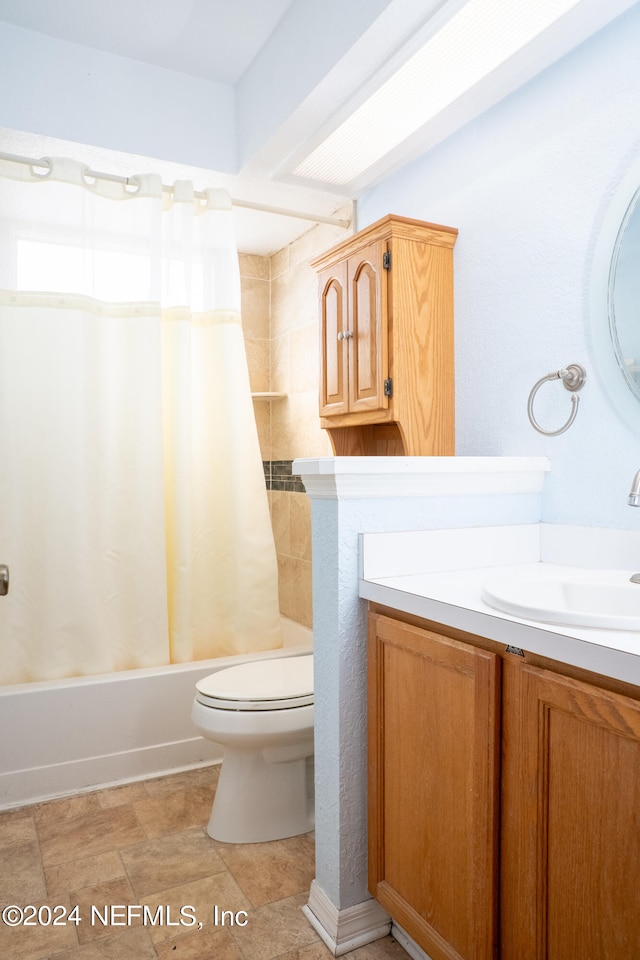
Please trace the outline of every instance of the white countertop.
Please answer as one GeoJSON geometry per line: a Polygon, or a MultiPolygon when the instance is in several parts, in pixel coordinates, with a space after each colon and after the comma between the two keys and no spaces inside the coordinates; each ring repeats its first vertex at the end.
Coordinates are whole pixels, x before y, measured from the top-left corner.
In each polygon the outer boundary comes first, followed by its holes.
{"type": "MultiPolygon", "coordinates": [[[[433,560],[429,572],[415,573],[405,571],[398,576],[361,576],[359,591],[362,598],[414,615],[547,657],[640,686],[640,631],[614,630],[558,625],[519,619],[490,607],[481,598],[482,584],[501,576],[525,575],[539,577],[549,573],[561,574],[576,568],[532,559],[530,550],[522,562],[509,562],[501,567],[494,561],[488,565],[438,571],[433,569],[433,560]]],[[[435,533],[441,544],[445,530],[435,533]]],[[[364,560],[363,571],[375,566],[364,560]]],[[[463,531],[455,531],[455,539],[465,535],[463,531]]],[[[429,534],[425,533],[425,543],[429,543],[429,534]]],[[[473,533],[476,537],[481,532],[477,528],[473,533]]]]}

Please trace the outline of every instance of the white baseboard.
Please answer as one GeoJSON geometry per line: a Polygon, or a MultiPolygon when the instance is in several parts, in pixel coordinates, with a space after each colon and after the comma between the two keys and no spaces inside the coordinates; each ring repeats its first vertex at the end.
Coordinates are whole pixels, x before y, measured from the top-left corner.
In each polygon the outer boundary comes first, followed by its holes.
{"type": "Polygon", "coordinates": [[[403,928],[392,922],[391,934],[409,955],[414,960],[431,960],[431,957],[422,950],[409,935],[405,932],[403,928]]]}
{"type": "Polygon", "coordinates": [[[391,918],[376,900],[370,899],[342,910],[338,909],[319,886],[316,880],[312,880],[308,904],[301,909],[322,940],[336,958],[352,950],[386,936],[390,932],[391,918]]]}
{"type": "Polygon", "coordinates": [[[190,740],[152,745],[143,748],[43,765],[0,773],[0,810],[122,783],[153,777],[200,765],[220,761],[223,752],[218,745],[199,737],[190,740]]]}

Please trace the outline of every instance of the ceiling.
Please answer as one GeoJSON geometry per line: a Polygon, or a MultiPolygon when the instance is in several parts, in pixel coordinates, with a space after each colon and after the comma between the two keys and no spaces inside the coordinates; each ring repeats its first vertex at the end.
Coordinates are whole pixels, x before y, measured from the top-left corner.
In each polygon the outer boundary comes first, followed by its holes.
{"type": "Polygon", "coordinates": [[[57,38],[217,82],[236,84],[267,40],[293,0],[0,0],[0,20],[57,38]]]}
{"type": "MultiPolygon", "coordinates": [[[[232,87],[236,86],[295,0],[26,0],[0,0],[0,21],[50,37],[232,87]]],[[[211,186],[227,188],[233,198],[323,216],[351,217],[351,209],[346,197],[305,186],[274,182],[269,175],[258,169],[232,175],[185,163],[127,153],[92,144],[83,144],[23,130],[0,128],[0,151],[36,158],[52,155],[74,156],[95,170],[125,176],[144,171],[159,173],[168,184],[180,179],[191,179],[198,190],[211,186]]],[[[268,256],[282,248],[313,226],[313,221],[236,208],[234,214],[236,236],[239,250],[268,256]]]]}
{"type": "MultiPolygon", "coordinates": [[[[523,84],[640,0],[499,0],[316,0],[0,0],[0,26],[28,56],[23,69],[14,55],[0,106],[0,117],[15,104],[43,103],[38,122],[27,123],[18,107],[0,132],[0,150],[32,157],[60,154],[74,156],[95,170],[127,175],[146,170],[157,172],[168,182],[191,178],[198,190],[208,186],[226,187],[234,198],[328,216],[347,205],[412,159],[430,149],[523,84]],[[546,30],[427,121],[392,145],[385,138],[398,117],[397,107],[379,111],[378,158],[365,150],[365,167],[349,181],[301,173],[309,156],[373,99],[388,79],[403,69],[465,7],[484,9],[501,4],[505,20],[510,9],[571,8],[546,30]],[[190,143],[173,135],[153,159],[140,155],[155,149],[157,138],[140,145],[134,111],[127,102],[136,91],[123,87],[123,96],[115,97],[118,128],[127,143],[114,143],[98,109],[90,135],[63,126],[56,131],[54,112],[79,117],[92,101],[77,94],[87,84],[55,85],[67,73],[65,61],[86,63],[89,74],[109,58],[115,74],[142,77],[144,89],[162,67],[167,99],[161,101],[162,114],[154,112],[157,100],[147,101],[146,128],[173,130],[174,88],[184,89],[184,76],[197,91],[199,108],[191,112],[192,128],[206,126],[208,105],[223,100],[230,105],[227,131],[208,124],[218,142],[234,144],[236,163],[216,170],[210,152],[190,153],[190,143]],[[42,79],[40,53],[55,57],[51,100],[41,96],[42,79]]],[[[240,250],[268,255],[286,245],[310,227],[312,221],[237,210],[236,227],[240,250]]],[[[450,64],[464,63],[482,46],[473,34],[465,47],[444,51],[450,64]]],[[[425,99],[415,84],[411,92],[418,102],[425,99]]],[[[350,147],[342,148],[342,158],[351,157],[350,147]]],[[[12,51],[6,45],[1,60],[12,51]]]]}

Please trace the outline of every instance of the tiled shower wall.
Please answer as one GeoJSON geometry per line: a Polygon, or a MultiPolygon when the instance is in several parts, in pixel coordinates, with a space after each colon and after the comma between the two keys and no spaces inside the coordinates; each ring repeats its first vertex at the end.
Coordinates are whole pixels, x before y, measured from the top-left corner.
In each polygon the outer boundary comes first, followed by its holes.
{"type": "MultiPolygon", "coordinates": [[[[282,614],[306,626],[312,626],[310,502],[291,473],[291,461],[298,457],[331,456],[332,450],[326,432],[320,428],[318,413],[318,387],[319,345],[317,277],[308,260],[345,238],[347,230],[320,224],[269,258],[242,254],[240,258],[243,322],[252,392],[276,391],[286,394],[286,398],[270,400],[254,399],[254,407],[265,473],[278,561],[280,610],[282,614]]],[[[352,214],[348,208],[337,215],[348,217],[352,214]]]]}

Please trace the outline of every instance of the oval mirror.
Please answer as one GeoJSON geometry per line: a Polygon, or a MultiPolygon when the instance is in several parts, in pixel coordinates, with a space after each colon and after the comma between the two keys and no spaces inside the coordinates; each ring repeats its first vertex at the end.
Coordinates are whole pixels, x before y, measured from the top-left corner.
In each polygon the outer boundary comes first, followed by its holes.
{"type": "Polygon", "coordinates": [[[607,395],[617,411],[637,434],[640,428],[640,163],[636,160],[626,174],[619,182],[597,230],[597,235],[591,267],[591,328],[593,340],[595,365],[607,395]]]}
{"type": "Polygon", "coordinates": [[[635,192],[620,226],[614,247],[609,274],[608,316],[611,337],[618,366],[624,380],[636,398],[640,401],[640,189],[635,192]]]}

